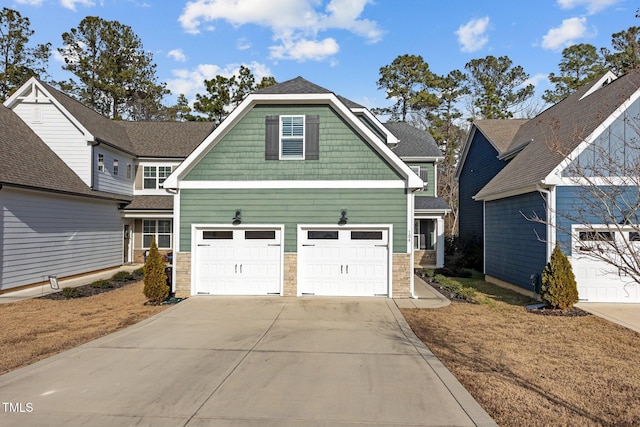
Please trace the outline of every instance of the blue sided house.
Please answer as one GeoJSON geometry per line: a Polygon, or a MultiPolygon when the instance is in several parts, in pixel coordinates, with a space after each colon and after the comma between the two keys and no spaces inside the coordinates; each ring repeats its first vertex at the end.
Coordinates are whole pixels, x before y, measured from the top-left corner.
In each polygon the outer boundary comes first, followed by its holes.
{"type": "Polygon", "coordinates": [[[524,292],[535,292],[539,290],[542,272],[557,241],[570,260],[576,277],[580,301],[594,302],[640,302],[640,288],[622,262],[605,262],[616,258],[613,242],[622,242],[632,256],[637,252],[639,239],[637,211],[638,201],[638,181],[632,175],[638,175],[640,108],[640,72],[634,71],[618,77],[609,72],[530,120],[477,120],[472,124],[456,175],[459,182],[459,230],[461,238],[477,238],[483,244],[485,280],[524,292]],[[593,196],[599,192],[603,195],[617,194],[604,204],[605,197],[593,196]]]}

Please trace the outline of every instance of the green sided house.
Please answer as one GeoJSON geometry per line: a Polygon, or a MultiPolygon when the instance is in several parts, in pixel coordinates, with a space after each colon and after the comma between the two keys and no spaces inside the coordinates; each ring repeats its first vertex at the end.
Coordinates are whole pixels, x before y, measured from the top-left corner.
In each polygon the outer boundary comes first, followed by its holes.
{"type": "Polygon", "coordinates": [[[164,182],[164,188],[174,195],[174,287],[177,296],[210,294],[303,296],[307,295],[412,297],[413,293],[413,235],[415,192],[424,190],[424,181],[391,150],[399,140],[367,110],[299,77],[251,94],[208,136],[164,182]]]}

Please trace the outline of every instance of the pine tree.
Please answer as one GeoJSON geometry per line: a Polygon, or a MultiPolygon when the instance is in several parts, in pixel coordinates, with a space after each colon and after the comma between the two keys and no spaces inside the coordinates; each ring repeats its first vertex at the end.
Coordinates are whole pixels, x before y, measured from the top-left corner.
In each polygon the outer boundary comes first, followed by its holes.
{"type": "Polygon", "coordinates": [[[562,251],[558,243],[556,243],[549,262],[545,267],[542,274],[542,299],[552,307],[564,310],[572,308],[574,304],[578,302],[578,294],[576,280],[570,262],[566,256],[562,251]]]}
{"type": "Polygon", "coordinates": [[[168,297],[169,291],[166,283],[167,279],[163,263],[156,244],[155,237],[152,240],[148,255],[143,269],[144,273],[144,287],[143,291],[145,296],[151,304],[158,305],[168,297]]]}

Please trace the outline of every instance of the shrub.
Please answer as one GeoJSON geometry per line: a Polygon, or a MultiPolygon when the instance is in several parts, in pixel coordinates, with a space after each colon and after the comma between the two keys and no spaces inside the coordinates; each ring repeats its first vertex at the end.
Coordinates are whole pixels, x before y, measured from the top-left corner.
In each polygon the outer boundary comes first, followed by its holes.
{"type": "Polygon", "coordinates": [[[144,274],[144,267],[141,267],[131,272],[132,277],[137,280],[143,278],[144,274]]]}
{"type": "Polygon", "coordinates": [[[167,278],[165,272],[165,268],[160,255],[154,237],[152,240],[146,262],[143,268],[144,270],[144,287],[143,291],[145,296],[151,304],[158,305],[168,297],[169,292],[167,284],[167,278]]]}
{"type": "Polygon", "coordinates": [[[423,268],[422,271],[422,275],[425,277],[433,278],[435,274],[434,270],[425,268],[423,268]]]}
{"type": "Polygon", "coordinates": [[[62,295],[67,298],[77,298],[82,296],[82,294],[80,290],[74,287],[67,287],[62,289],[62,295]]]}
{"type": "Polygon", "coordinates": [[[119,271],[112,276],[112,280],[119,282],[125,282],[129,281],[134,280],[134,278],[132,274],[126,271],[119,271]]]}
{"type": "Polygon", "coordinates": [[[481,271],[483,264],[483,250],[482,241],[478,236],[474,235],[470,237],[464,238],[456,236],[445,238],[444,255],[445,253],[445,264],[456,271],[463,268],[481,271]]]}
{"type": "Polygon", "coordinates": [[[545,267],[542,274],[542,280],[541,293],[542,299],[552,307],[564,310],[572,308],[574,304],[578,302],[578,294],[576,280],[570,262],[566,256],[562,251],[557,241],[551,256],[550,260],[545,267]]]}
{"type": "Polygon", "coordinates": [[[442,275],[436,275],[435,280],[444,288],[455,295],[458,298],[473,301],[475,300],[476,292],[474,288],[469,287],[465,287],[459,282],[450,278],[446,277],[442,275]]]}
{"type": "Polygon", "coordinates": [[[113,283],[110,282],[112,281],[106,280],[98,280],[90,284],[91,287],[96,288],[105,289],[114,287],[113,283]]]}

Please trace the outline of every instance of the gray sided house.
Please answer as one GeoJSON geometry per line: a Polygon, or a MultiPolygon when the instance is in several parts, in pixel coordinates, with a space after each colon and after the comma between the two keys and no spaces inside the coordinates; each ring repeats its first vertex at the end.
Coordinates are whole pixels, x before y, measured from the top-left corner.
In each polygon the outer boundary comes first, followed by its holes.
{"type": "Polygon", "coordinates": [[[288,296],[317,295],[410,297],[413,293],[413,236],[415,193],[423,190],[424,181],[392,151],[392,147],[399,145],[398,138],[364,108],[300,77],[250,94],[187,158],[165,182],[165,189],[174,194],[175,282],[177,295],[217,294],[270,294],[288,296]]]}
{"type": "MultiPolygon", "coordinates": [[[[635,161],[629,147],[637,145],[639,138],[637,130],[640,117],[640,74],[636,71],[618,77],[609,72],[530,120],[477,120],[471,127],[457,172],[460,204],[460,237],[480,236],[484,250],[484,272],[488,281],[526,292],[539,290],[541,273],[557,241],[571,261],[578,285],[579,299],[586,301],[609,302],[640,302],[640,289],[615,267],[593,258],[589,253],[595,245],[602,248],[595,239],[620,233],[633,245],[632,230],[619,226],[630,219],[621,217],[608,224],[594,215],[585,214],[585,185],[605,189],[605,185],[623,177],[605,166],[608,158],[616,159],[628,167],[635,161]],[[588,182],[576,178],[574,170],[601,164],[590,173],[588,182]]],[[[638,188],[634,185],[620,190],[624,194],[637,194],[638,188]]]]}
{"type": "Polygon", "coordinates": [[[32,77],[5,102],[0,120],[3,131],[0,135],[2,166],[0,170],[0,198],[3,213],[0,253],[0,290],[40,283],[50,275],[62,277],[86,273],[131,262],[142,262],[151,240],[155,238],[162,253],[169,254],[173,251],[173,198],[161,186],[172,170],[212,131],[211,123],[158,123],[111,121],[43,82],[32,77]]]}

